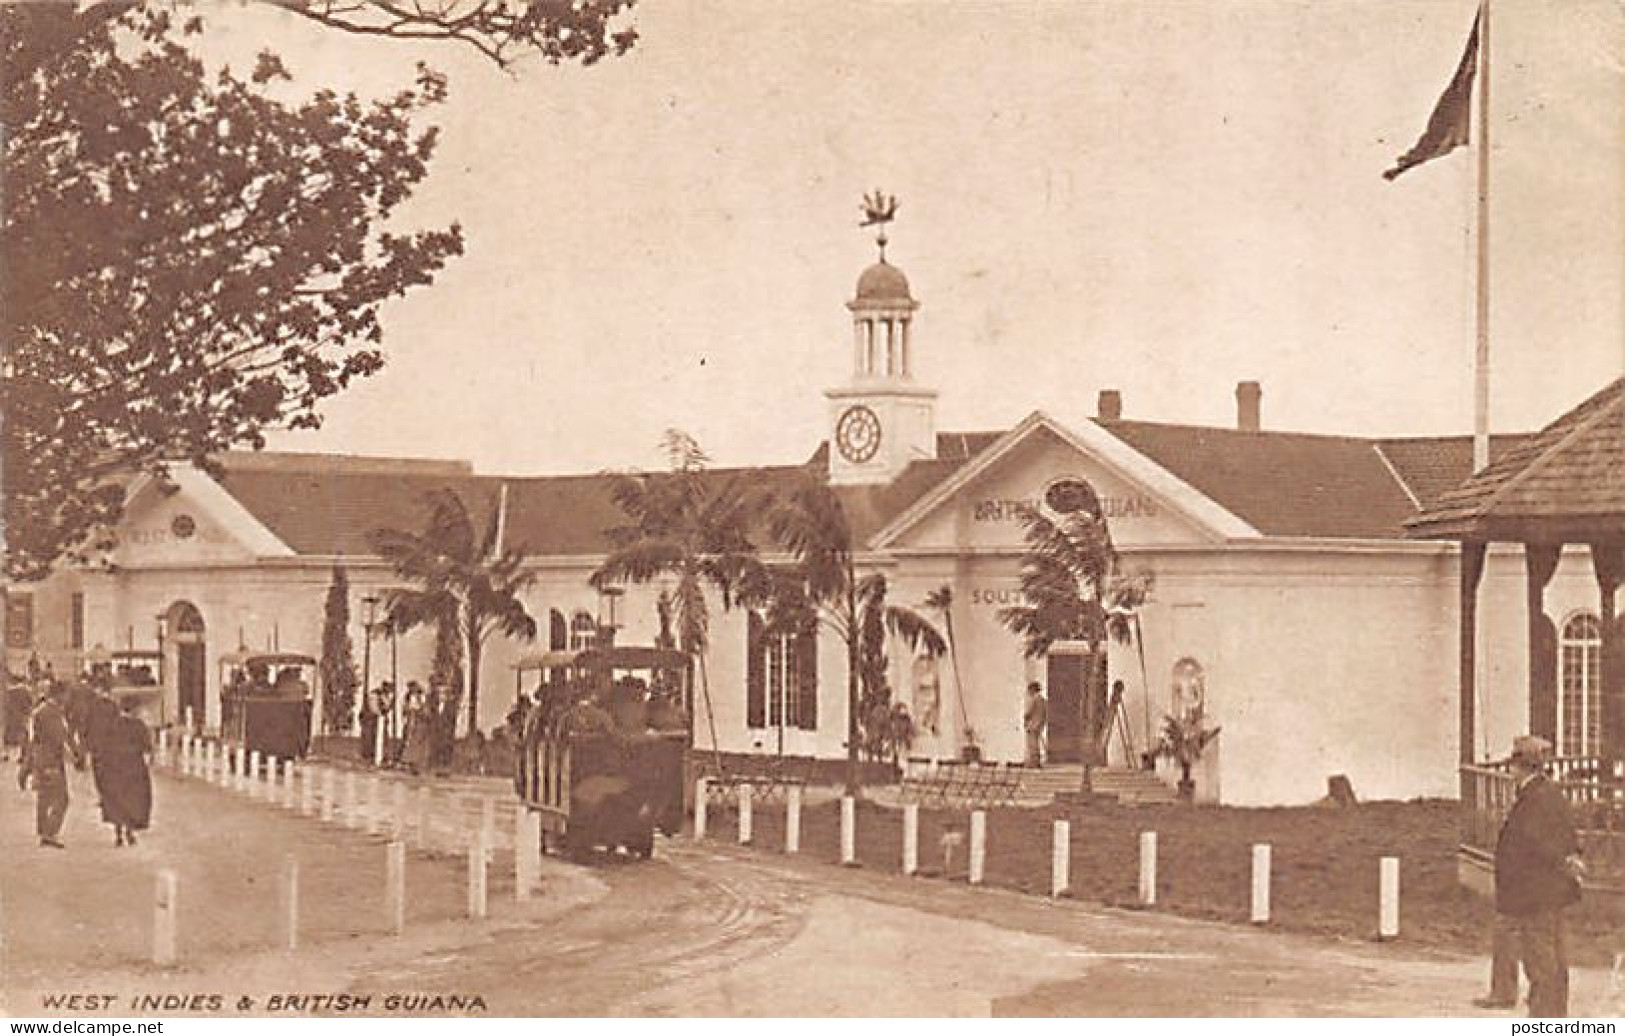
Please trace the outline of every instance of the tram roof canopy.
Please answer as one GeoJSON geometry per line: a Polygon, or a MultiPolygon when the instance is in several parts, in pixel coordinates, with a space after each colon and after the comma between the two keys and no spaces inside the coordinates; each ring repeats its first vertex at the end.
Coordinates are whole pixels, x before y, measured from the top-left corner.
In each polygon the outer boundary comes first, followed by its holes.
{"type": "Polygon", "coordinates": [[[222,665],[245,666],[256,663],[272,666],[314,666],[317,662],[312,656],[288,652],[262,652],[241,650],[222,655],[219,660],[222,665]]]}
{"type": "Polygon", "coordinates": [[[623,669],[649,670],[682,668],[687,662],[687,656],[680,651],[646,646],[619,646],[606,649],[589,648],[577,651],[550,651],[527,654],[514,663],[513,668],[522,671],[562,668],[623,669]]]}
{"type": "Polygon", "coordinates": [[[1620,378],[1492,461],[1488,467],[1441,496],[1433,505],[1405,523],[1407,535],[1413,538],[1553,543],[1615,541],[1625,538],[1625,378],[1620,378]]]}

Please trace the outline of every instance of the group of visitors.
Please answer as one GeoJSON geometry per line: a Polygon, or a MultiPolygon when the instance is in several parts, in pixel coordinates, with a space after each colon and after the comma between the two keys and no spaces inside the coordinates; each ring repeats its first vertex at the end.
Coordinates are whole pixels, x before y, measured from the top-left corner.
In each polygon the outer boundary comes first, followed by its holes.
{"type": "Polygon", "coordinates": [[[365,760],[381,759],[384,765],[404,768],[415,774],[449,768],[452,762],[459,697],[433,680],[426,691],[419,681],[409,680],[404,697],[399,697],[394,681],[385,681],[364,695],[360,712],[360,753],[365,760]]]}
{"type": "Polygon", "coordinates": [[[104,666],[72,684],[40,673],[32,682],[11,681],[6,691],[4,732],[7,751],[20,750],[16,780],[21,791],[32,788],[36,796],[36,831],[41,848],[66,848],[60,836],[70,801],[68,766],[91,770],[103,820],[115,829],[115,847],[135,846],[138,832],[148,829],[153,806],[149,762],[153,747],[151,731],[135,713],[140,700],[132,696],[119,701],[112,696],[109,674],[104,666]]]}

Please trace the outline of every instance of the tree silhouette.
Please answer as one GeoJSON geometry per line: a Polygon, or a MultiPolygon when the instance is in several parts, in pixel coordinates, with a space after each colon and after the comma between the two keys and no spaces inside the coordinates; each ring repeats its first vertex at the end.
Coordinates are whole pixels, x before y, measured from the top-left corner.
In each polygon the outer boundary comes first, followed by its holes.
{"type": "MultiPolygon", "coordinates": [[[[367,538],[376,552],[390,563],[396,574],[417,587],[385,591],[383,600],[388,627],[399,635],[421,626],[433,627],[444,642],[452,630],[459,636],[467,668],[468,730],[477,730],[481,659],[484,644],[493,633],[533,641],[537,628],[519,596],[534,581],[534,575],[523,571],[523,550],[498,551],[498,517],[495,507],[482,532],[478,531],[463,499],[449,486],[427,494],[428,520],[419,533],[388,528],[374,530],[367,538]]],[[[439,666],[445,645],[436,651],[439,666]]]]}

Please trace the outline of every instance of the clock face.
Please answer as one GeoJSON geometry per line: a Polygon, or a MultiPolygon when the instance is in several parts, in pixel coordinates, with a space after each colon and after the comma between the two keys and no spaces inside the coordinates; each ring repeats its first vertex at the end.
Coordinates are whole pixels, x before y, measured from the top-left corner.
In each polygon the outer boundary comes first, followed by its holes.
{"type": "Polygon", "coordinates": [[[836,429],[836,444],[842,456],[850,463],[861,464],[873,458],[878,450],[881,439],[881,427],[878,417],[869,407],[859,405],[847,408],[839,418],[836,429]]]}

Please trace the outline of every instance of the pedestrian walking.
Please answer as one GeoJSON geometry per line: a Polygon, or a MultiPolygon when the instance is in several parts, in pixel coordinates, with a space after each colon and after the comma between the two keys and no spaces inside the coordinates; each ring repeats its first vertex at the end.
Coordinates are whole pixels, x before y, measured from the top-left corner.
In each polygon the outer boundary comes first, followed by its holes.
{"type": "Polygon", "coordinates": [[[115,846],[136,845],[136,831],[145,831],[151,822],[152,788],[149,765],[152,748],[152,735],[145,723],[136,716],[137,701],[131,697],[122,703],[121,715],[112,723],[96,756],[105,786],[101,790],[101,808],[103,820],[115,827],[115,846]]]}
{"type": "Polygon", "coordinates": [[[92,777],[99,799],[106,800],[108,780],[104,766],[105,749],[121,717],[121,709],[106,688],[92,685],[85,709],[85,717],[81,740],[82,747],[89,754],[92,777]]]}
{"type": "Polygon", "coordinates": [[[1568,966],[1565,943],[1565,911],[1580,899],[1580,878],[1585,873],[1574,828],[1562,790],[1544,774],[1552,746],[1539,736],[1516,737],[1507,765],[1516,782],[1516,797],[1499,834],[1495,855],[1496,958],[1492,961],[1491,994],[1473,1002],[1483,1008],[1505,1008],[1517,1005],[1517,967],[1520,963],[1529,983],[1528,1008],[1530,1017],[1562,1017],[1568,1013],[1568,966]]]}
{"type": "Polygon", "coordinates": [[[66,715],[67,686],[59,682],[48,683],[45,697],[30,717],[30,734],[23,765],[19,767],[19,787],[25,789],[31,780],[36,794],[36,830],[42,847],[65,848],[59,837],[69,803],[68,780],[66,770],[67,761],[71,756],[77,768],[84,768],[83,754],[69,726],[66,715]]]}
{"type": "Polygon", "coordinates": [[[1044,736],[1047,725],[1047,702],[1043,695],[1041,685],[1035,681],[1028,684],[1023,724],[1026,738],[1026,765],[1035,768],[1042,768],[1042,749],[1044,736]]]}

